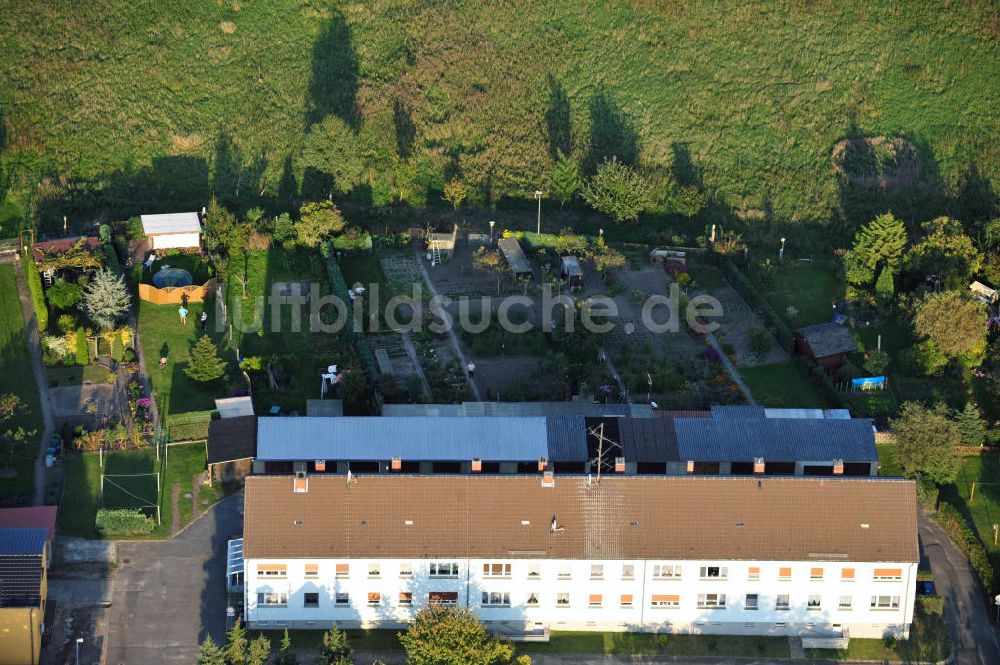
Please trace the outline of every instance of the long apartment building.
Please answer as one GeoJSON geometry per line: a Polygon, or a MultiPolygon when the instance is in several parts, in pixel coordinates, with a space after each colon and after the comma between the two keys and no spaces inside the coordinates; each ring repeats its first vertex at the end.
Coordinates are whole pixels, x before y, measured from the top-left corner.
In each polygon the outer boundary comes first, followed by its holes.
{"type": "Polygon", "coordinates": [[[249,476],[246,483],[244,543],[246,625],[258,629],[349,627],[400,627],[425,605],[468,607],[497,632],[535,632],[539,629],[781,635],[907,636],[912,618],[918,556],[915,489],[911,481],[861,478],[612,475],[603,477],[528,475],[297,475],[249,476]]]}

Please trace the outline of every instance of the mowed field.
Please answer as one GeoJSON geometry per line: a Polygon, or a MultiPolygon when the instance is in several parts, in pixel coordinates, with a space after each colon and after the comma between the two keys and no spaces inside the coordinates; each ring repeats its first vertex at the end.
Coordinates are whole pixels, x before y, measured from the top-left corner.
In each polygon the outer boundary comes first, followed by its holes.
{"type": "MultiPolygon", "coordinates": [[[[747,219],[828,220],[844,198],[830,157],[834,145],[846,136],[906,136],[920,151],[919,188],[959,191],[970,177],[999,182],[1000,20],[995,2],[800,2],[796,0],[670,3],[645,0],[510,0],[500,3],[463,0],[336,2],[329,0],[215,1],[125,0],[85,3],[63,0],[7,2],[0,18],[5,47],[0,53],[1,166],[14,186],[12,201],[66,194],[59,181],[101,180],[115,212],[136,212],[127,206],[201,205],[208,190],[241,207],[287,198],[302,184],[302,153],[310,127],[333,115],[345,123],[364,162],[354,194],[369,202],[435,203],[444,179],[456,173],[476,186],[472,198],[526,197],[543,182],[558,145],[572,150],[587,166],[609,154],[704,183],[726,207],[747,219]],[[52,179],[38,189],[42,174],[52,179]]],[[[87,206],[87,196],[77,196],[72,205],[87,206]]]]}

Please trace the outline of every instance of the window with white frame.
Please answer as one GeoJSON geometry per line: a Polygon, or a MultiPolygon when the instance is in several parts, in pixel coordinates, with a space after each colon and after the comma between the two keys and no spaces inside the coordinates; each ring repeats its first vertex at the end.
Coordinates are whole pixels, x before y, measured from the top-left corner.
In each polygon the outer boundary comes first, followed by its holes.
{"type": "Polygon", "coordinates": [[[317,563],[306,563],[304,569],[304,577],[307,579],[317,579],[319,576],[319,568],[317,563]]]}
{"type": "Polygon", "coordinates": [[[483,576],[489,578],[509,578],[511,575],[511,563],[483,563],[483,576]]]}
{"type": "Polygon", "coordinates": [[[707,580],[723,580],[728,578],[728,571],[727,567],[717,566],[702,566],[700,569],[700,579],[707,580]]]}
{"type": "Polygon", "coordinates": [[[258,606],[287,606],[288,594],[279,592],[258,592],[257,597],[257,602],[258,606]]]}
{"type": "Polygon", "coordinates": [[[258,578],[285,578],[287,575],[287,564],[259,564],[257,568],[258,578]]]}
{"type": "Polygon", "coordinates": [[[343,592],[337,592],[335,595],[335,606],[348,606],[350,603],[350,598],[349,593],[343,592]]]}
{"type": "Polygon", "coordinates": [[[350,565],[347,563],[337,563],[335,566],[335,577],[339,579],[345,579],[350,577],[350,565]]]}
{"type": "Polygon", "coordinates": [[[375,607],[380,606],[382,601],[382,597],[380,592],[368,592],[367,597],[367,603],[369,607],[375,607]]]}
{"type": "Polygon", "coordinates": [[[569,565],[565,564],[559,566],[558,573],[558,579],[562,580],[566,580],[571,579],[571,568],[569,565]]]}
{"type": "Polygon", "coordinates": [[[590,571],[590,579],[594,580],[598,580],[603,579],[604,573],[604,568],[603,564],[591,564],[590,571]]]}
{"type": "Polygon", "coordinates": [[[670,564],[654,564],[653,569],[653,579],[661,580],[672,579],[680,579],[682,570],[680,565],[670,564]]]}
{"type": "Polygon", "coordinates": [[[839,598],[838,609],[843,610],[848,610],[852,609],[853,601],[853,597],[850,595],[841,595],[839,598]]]}
{"type": "Polygon", "coordinates": [[[748,580],[760,580],[760,566],[752,566],[748,568],[748,580]]]}
{"type": "Polygon", "coordinates": [[[510,592],[483,591],[481,595],[481,605],[484,607],[510,607],[510,592]]]}
{"type": "Polygon", "coordinates": [[[790,599],[789,594],[779,594],[776,597],[775,610],[790,610],[790,599]]]}
{"type": "Polygon", "coordinates": [[[368,578],[380,578],[380,562],[369,562],[368,567],[368,578]]]}
{"type": "Polygon", "coordinates": [[[679,595],[673,594],[652,594],[650,604],[651,608],[675,608],[679,607],[679,595]]]}
{"type": "Polygon", "coordinates": [[[714,593],[710,594],[698,594],[698,609],[724,609],[726,606],[726,594],[719,594],[714,593]]]}
{"type": "Polygon", "coordinates": [[[411,606],[413,603],[413,594],[409,590],[404,592],[399,592],[398,600],[399,606],[411,606]]]}
{"type": "Polygon", "coordinates": [[[459,564],[456,562],[430,562],[430,576],[437,578],[457,578],[458,576],[459,564]]]}
{"type": "Polygon", "coordinates": [[[540,566],[537,564],[529,564],[527,571],[527,578],[533,580],[540,579],[540,566]]]}
{"type": "Polygon", "coordinates": [[[569,607],[569,592],[561,592],[557,593],[556,600],[556,607],[569,607]]]}
{"type": "Polygon", "coordinates": [[[588,603],[588,607],[592,609],[601,608],[603,604],[603,594],[589,594],[588,603]]]}
{"type": "Polygon", "coordinates": [[[822,606],[822,600],[820,594],[812,594],[808,596],[807,603],[807,610],[820,610],[822,606]]]}
{"type": "Polygon", "coordinates": [[[430,591],[428,595],[428,601],[431,606],[455,606],[458,602],[458,592],[444,591],[430,591]]]}
{"type": "Polygon", "coordinates": [[[758,610],[758,594],[753,593],[751,594],[746,594],[745,599],[745,610],[758,610]]]}
{"type": "Polygon", "coordinates": [[[316,592],[305,592],[303,606],[307,608],[315,608],[319,607],[319,594],[316,592]]]}
{"type": "Polygon", "coordinates": [[[630,580],[634,579],[635,573],[635,568],[634,564],[623,564],[622,567],[621,578],[624,580],[630,580]]]}
{"type": "Polygon", "coordinates": [[[902,569],[896,568],[876,568],[873,573],[873,581],[898,581],[902,579],[902,569]]]}
{"type": "Polygon", "coordinates": [[[900,596],[877,595],[871,597],[870,609],[875,610],[893,610],[899,608],[900,600],[900,596]]]}
{"type": "Polygon", "coordinates": [[[538,607],[539,601],[537,592],[530,592],[527,597],[526,602],[527,607],[538,607]]]}
{"type": "Polygon", "coordinates": [[[413,574],[413,570],[411,562],[401,562],[399,565],[399,578],[412,578],[413,574]]]}
{"type": "Polygon", "coordinates": [[[620,604],[621,608],[625,609],[633,607],[633,594],[620,594],[620,604]]]}

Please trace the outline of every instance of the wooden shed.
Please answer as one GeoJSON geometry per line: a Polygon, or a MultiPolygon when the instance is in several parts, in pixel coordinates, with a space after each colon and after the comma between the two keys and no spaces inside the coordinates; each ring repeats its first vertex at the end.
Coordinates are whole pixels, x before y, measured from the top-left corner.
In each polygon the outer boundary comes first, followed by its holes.
{"type": "Polygon", "coordinates": [[[511,270],[515,278],[519,278],[530,279],[533,275],[531,266],[516,238],[511,237],[509,238],[501,238],[498,242],[498,246],[503,254],[507,263],[511,270]]]}
{"type": "Polygon", "coordinates": [[[795,331],[795,344],[796,352],[813,359],[817,364],[832,372],[837,370],[842,366],[847,354],[857,351],[857,345],[847,325],[831,322],[801,328],[795,331]]]}
{"type": "Polygon", "coordinates": [[[570,255],[561,257],[561,275],[571,289],[575,289],[582,288],[583,284],[583,272],[578,257],[570,255]]]}
{"type": "Polygon", "coordinates": [[[143,231],[149,242],[150,250],[169,249],[200,249],[201,243],[201,226],[199,214],[195,212],[141,215],[143,231]]]}

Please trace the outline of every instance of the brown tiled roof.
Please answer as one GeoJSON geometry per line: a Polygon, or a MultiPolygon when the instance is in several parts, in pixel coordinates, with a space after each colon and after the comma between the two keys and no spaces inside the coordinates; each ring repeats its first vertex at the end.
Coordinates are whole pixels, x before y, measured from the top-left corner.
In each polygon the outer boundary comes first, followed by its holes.
{"type": "Polygon", "coordinates": [[[346,476],[311,476],[306,493],[294,493],[291,476],[251,476],[246,479],[244,549],[246,558],[408,558],[459,557],[611,559],[835,560],[917,562],[916,494],[912,481],[880,479],[689,477],[609,476],[590,486],[586,477],[556,477],[555,488],[543,488],[538,476],[354,476],[349,485],[346,476]],[[551,531],[553,517],[560,529],[551,531]]]}
{"type": "Polygon", "coordinates": [[[53,540],[56,534],[57,506],[39,506],[35,507],[27,507],[0,509],[0,528],[44,528],[47,532],[47,540],[53,540]]]}
{"type": "Polygon", "coordinates": [[[59,239],[35,243],[31,245],[33,256],[35,261],[41,261],[47,256],[56,256],[67,252],[73,249],[82,239],[84,248],[92,252],[95,251],[101,247],[101,243],[98,237],[70,237],[59,239]]]}

